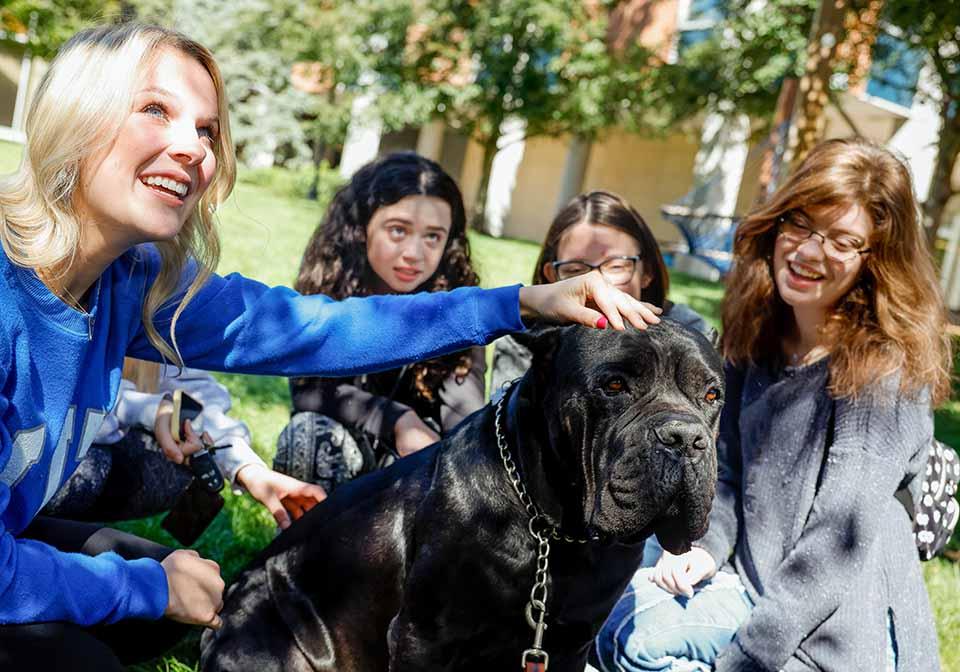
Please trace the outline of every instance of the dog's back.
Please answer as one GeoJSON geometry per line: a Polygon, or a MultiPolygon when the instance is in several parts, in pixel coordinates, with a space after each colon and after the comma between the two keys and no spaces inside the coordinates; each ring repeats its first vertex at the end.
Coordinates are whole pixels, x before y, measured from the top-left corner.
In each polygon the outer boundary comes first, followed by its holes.
{"type": "Polygon", "coordinates": [[[383,636],[364,639],[364,633],[385,632],[401,600],[406,544],[396,542],[410,533],[407,528],[430,480],[438,452],[435,445],[395,464],[392,468],[376,472],[341,486],[336,494],[317,506],[275,540],[246,568],[226,592],[222,630],[203,633],[201,669],[215,671],[332,671],[345,672],[387,669],[387,642],[383,636]],[[336,654],[344,649],[356,652],[348,661],[336,654]],[[377,609],[371,608],[370,600],[377,600],[377,609]]]}

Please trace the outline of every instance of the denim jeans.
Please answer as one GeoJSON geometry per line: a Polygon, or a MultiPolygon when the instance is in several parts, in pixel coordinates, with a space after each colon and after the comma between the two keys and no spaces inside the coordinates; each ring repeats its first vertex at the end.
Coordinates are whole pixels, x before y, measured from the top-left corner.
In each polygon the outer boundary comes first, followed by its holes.
{"type": "MultiPolygon", "coordinates": [[[[662,551],[654,539],[646,546],[642,565],[611,612],[599,633],[590,660],[590,665],[603,672],[710,672],[718,655],[733,639],[739,626],[748,618],[753,606],[738,576],[731,572],[719,572],[714,577],[695,586],[692,599],[674,595],[661,589],[649,580],[655,563],[662,551]]],[[[888,661],[885,672],[896,672],[896,646],[891,619],[888,614],[888,661]]]]}

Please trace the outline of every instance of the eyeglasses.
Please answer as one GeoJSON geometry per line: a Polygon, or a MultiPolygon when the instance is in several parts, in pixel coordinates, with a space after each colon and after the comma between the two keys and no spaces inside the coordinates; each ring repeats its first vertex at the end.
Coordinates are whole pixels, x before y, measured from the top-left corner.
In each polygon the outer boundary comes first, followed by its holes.
{"type": "Polygon", "coordinates": [[[619,256],[611,257],[596,265],[580,260],[556,261],[550,262],[559,280],[563,280],[584,274],[597,269],[610,284],[622,284],[630,280],[636,271],[637,265],[641,258],[638,254],[633,256],[619,256]]]}
{"type": "Polygon", "coordinates": [[[801,243],[815,236],[819,238],[821,247],[826,257],[837,262],[844,263],[871,251],[868,247],[864,249],[862,240],[848,234],[841,234],[835,237],[823,234],[813,229],[808,220],[800,212],[792,211],[781,216],[778,220],[778,226],[779,234],[794,243],[801,243]]]}

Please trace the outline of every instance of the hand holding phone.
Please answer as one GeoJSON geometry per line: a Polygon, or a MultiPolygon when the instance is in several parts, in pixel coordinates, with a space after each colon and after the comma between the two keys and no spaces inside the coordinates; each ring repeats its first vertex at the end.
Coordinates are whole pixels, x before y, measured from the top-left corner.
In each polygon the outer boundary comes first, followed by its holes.
{"type": "Polygon", "coordinates": [[[172,396],[173,410],[170,420],[170,429],[172,437],[180,444],[187,439],[184,423],[189,422],[194,433],[200,435],[203,430],[202,416],[203,405],[184,391],[176,388],[172,396]]]}
{"type": "Polygon", "coordinates": [[[184,464],[187,456],[203,447],[199,434],[193,431],[194,422],[200,430],[202,405],[178,389],[175,394],[167,394],[159,404],[154,422],[153,433],[165,457],[176,464],[184,464]]]}

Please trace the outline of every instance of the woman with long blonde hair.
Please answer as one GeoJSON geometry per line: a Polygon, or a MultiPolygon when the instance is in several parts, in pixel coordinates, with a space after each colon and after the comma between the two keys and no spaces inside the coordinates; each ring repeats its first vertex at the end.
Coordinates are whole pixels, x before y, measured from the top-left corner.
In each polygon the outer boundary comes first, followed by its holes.
{"type": "Polygon", "coordinates": [[[290,376],[347,374],[394,367],[413,360],[436,357],[523,328],[522,316],[621,328],[625,318],[640,328],[657,319],[652,309],[607,286],[598,274],[546,287],[476,289],[402,297],[382,296],[338,302],[322,296],[303,297],[284,287],[270,288],[237,275],[221,277],[213,273],[219,255],[214,213],[232,189],[236,172],[223,82],[210,51],[181,34],[151,26],[120,24],[79,32],[61,50],[41,82],[28,115],[24,156],[19,172],[0,187],[0,513],[0,629],[0,668],[121,670],[117,652],[145,657],[165,644],[157,618],[218,628],[223,586],[217,565],[189,550],[174,551],[111,531],[33,520],[81,461],[117,394],[124,356],[215,370],[290,376]],[[91,628],[121,622],[125,628],[91,628]]]}
{"type": "Polygon", "coordinates": [[[639,570],[597,639],[595,665],[604,670],[863,670],[921,672],[938,669],[937,636],[912,532],[912,516],[894,495],[905,487],[918,502],[933,431],[931,405],[947,395],[951,362],[944,309],[930,254],[925,246],[907,167],[889,151],[864,141],[833,140],[818,146],[770,200],[747,217],[736,233],[733,266],[724,298],[722,347],[726,362],[726,398],[718,441],[719,481],[707,534],[682,556],[664,553],[655,566],[639,570]]]}

